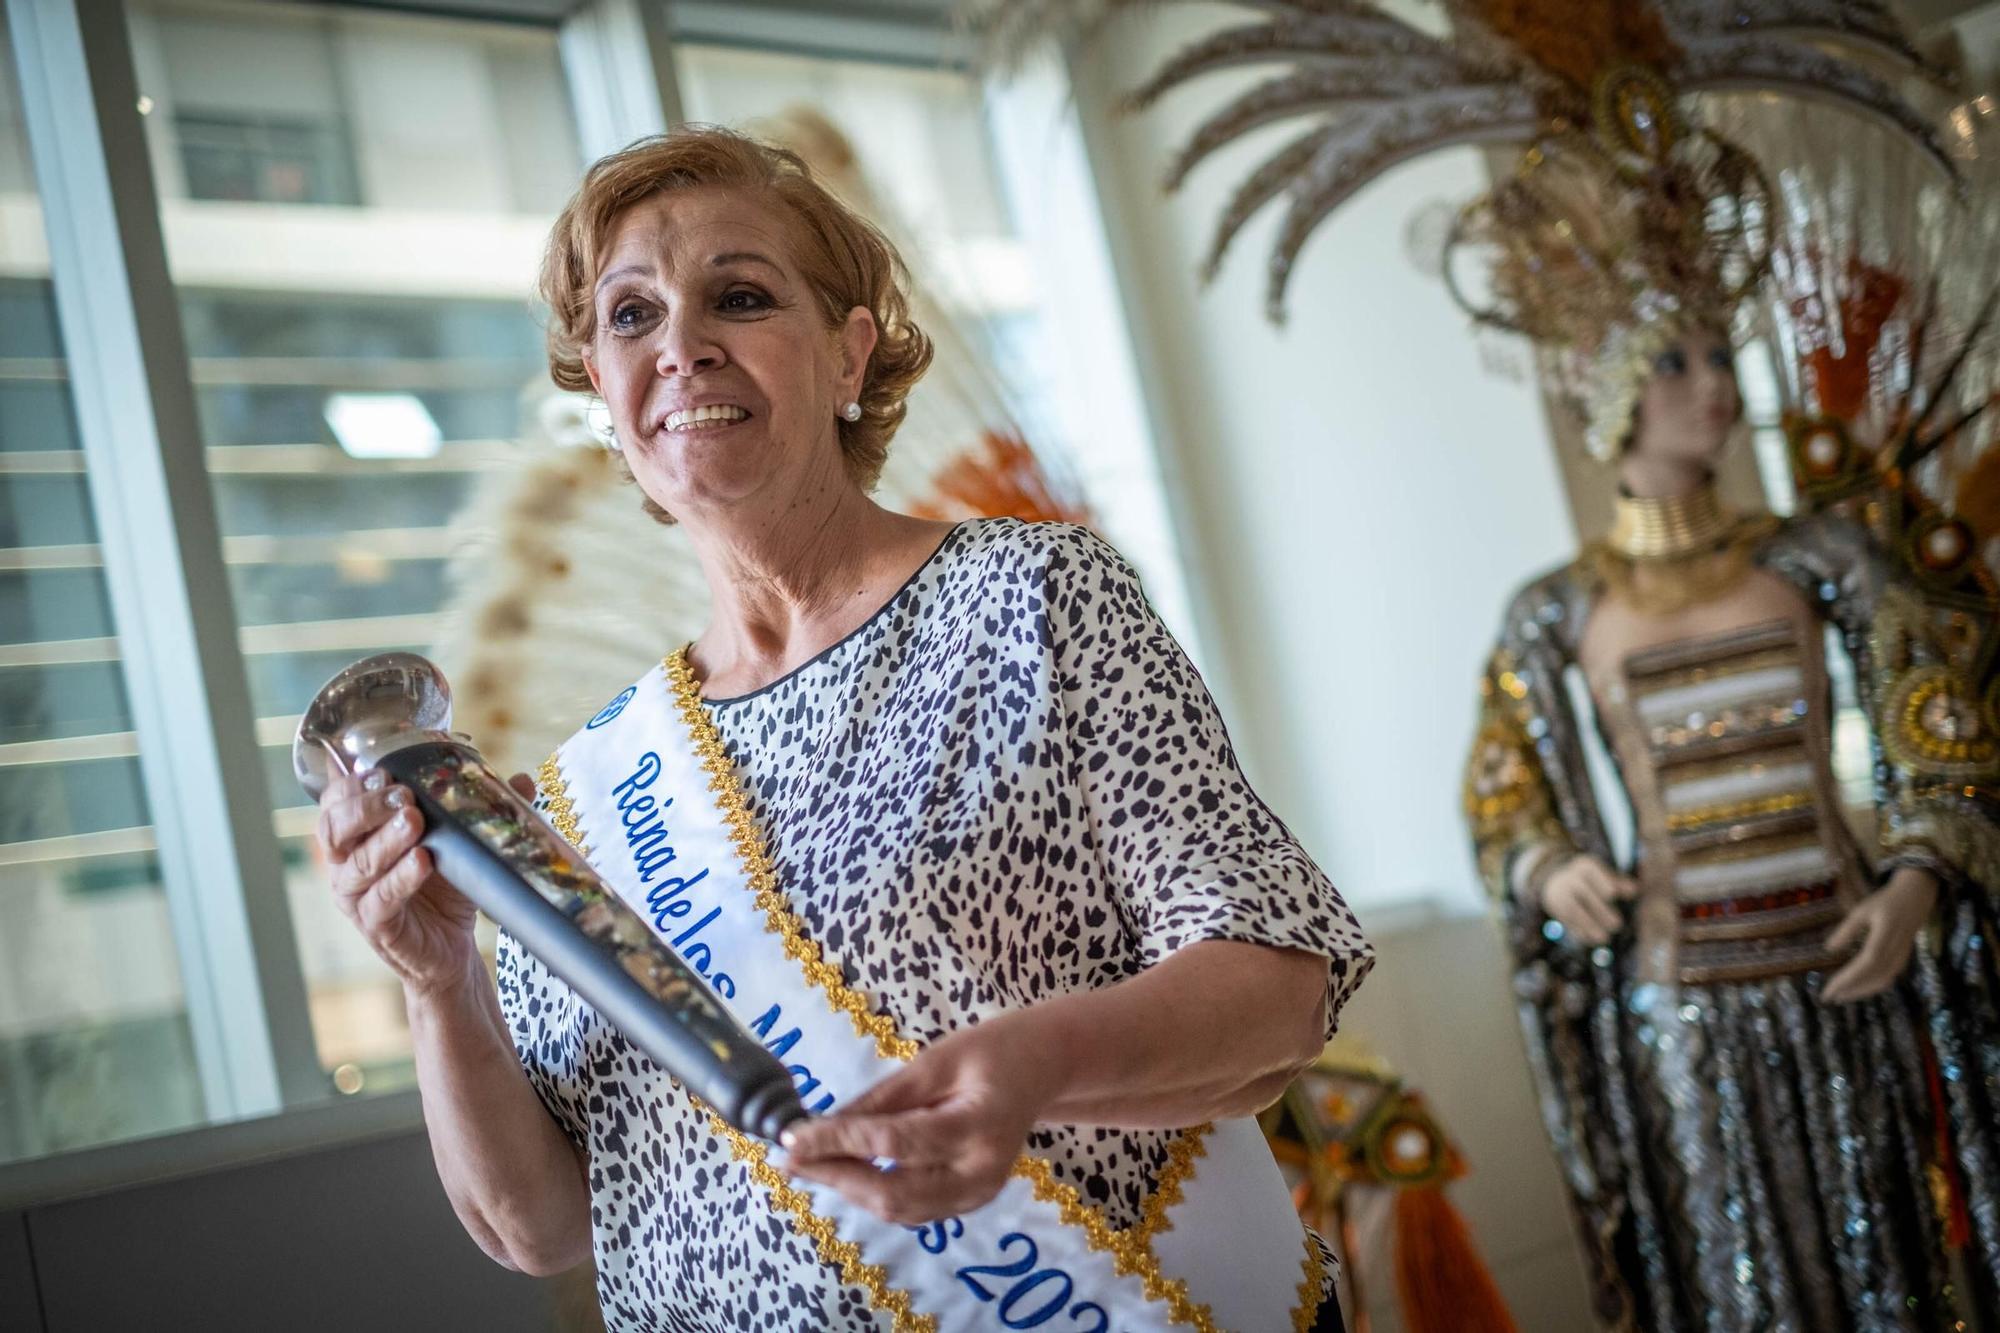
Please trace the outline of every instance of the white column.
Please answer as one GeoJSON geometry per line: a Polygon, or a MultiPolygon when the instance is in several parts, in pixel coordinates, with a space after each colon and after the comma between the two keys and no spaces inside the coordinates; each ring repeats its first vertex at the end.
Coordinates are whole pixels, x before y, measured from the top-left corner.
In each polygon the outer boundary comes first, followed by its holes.
{"type": "Polygon", "coordinates": [[[169,275],[123,0],[6,0],[35,174],[44,205],[55,294],[120,652],[208,1113],[216,1120],[261,1113],[327,1093],[315,1051],[220,545],[177,303],[169,275]]]}

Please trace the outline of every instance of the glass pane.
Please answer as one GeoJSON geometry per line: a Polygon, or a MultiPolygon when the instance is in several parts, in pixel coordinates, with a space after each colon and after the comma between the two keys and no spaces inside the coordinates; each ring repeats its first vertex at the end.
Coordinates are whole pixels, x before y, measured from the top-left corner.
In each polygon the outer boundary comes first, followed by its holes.
{"type": "Polygon", "coordinates": [[[343,1089],[378,1091],[408,1081],[408,1038],[397,985],[331,905],[310,839],[312,813],[290,772],[289,742],[298,713],[327,676],[361,656],[390,649],[428,649],[443,596],[448,520],[520,431],[524,403],[550,392],[531,289],[546,231],[583,169],[552,30],[320,6],[133,0],[129,9],[162,206],[252,696],[322,1061],[343,1089]]]}
{"type": "Polygon", "coordinates": [[[937,301],[966,326],[1011,391],[1010,404],[1037,450],[1066,462],[1053,406],[1039,390],[1047,378],[1034,359],[1049,343],[1038,335],[1043,315],[1031,277],[1033,265],[1008,216],[988,138],[984,94],[978,80],[962,72],[686,43],[675,46],[676,67],[688,119],[756,131],[758,122],[803,106],[824,115],[851,143],[868,184],[883,197],[887,220],[912,251],[908,258],[937,301]]]}
{"type": "Polygon", "coordinates": [[[119,657],[117,630],[108,596],[53,300],[46,247],[3,19],[0,14],[0,1162],[178,1128],[202,1120],[204,1109],[119,657]]]}

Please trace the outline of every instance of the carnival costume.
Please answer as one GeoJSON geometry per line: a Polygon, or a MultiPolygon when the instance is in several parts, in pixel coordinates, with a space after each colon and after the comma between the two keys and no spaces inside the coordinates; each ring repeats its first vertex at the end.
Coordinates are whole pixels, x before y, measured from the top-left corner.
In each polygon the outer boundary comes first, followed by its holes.
{"type": "MultiPolygon", "coordinates": [[[[1659,275],[1592,310],[1555,286],[1578,251],[1556,222],[1604,217],[1559,201],[1528,227],[1503,215],[1511,185],[1465,231],[1498,238],[1494,291],[1513,321],[1560,358],[1597,350],[1576,388],[1593,452],[1612,457],[1630,424],[1654,349],[1694,326],[1727,332],[1748,289],[1719,279],[1752,250],[1752,228],[1714,220],[1762,217],[1779,277],[1768,299],[1795,406],[1788,422],[1802,511],[1788,520],[1728,514],[1711,488],[1663,502],[1622,497],[1610,536],[1514,599],[1488,672],[1466,797],[1483,874],[1501,906],[1517,963],[1516,990],[1545,1111],[1597,1277],[1600,1315],[1634,1328],[1933,1329],[2000,1312],[2000,1035],[1991,945],[2000,860],[1992,690],[1994,603],[1975,532],[1913,481],[1921,460],[1969,441],[1985,392],[1964,412],[1952,405],[1982,356],[1996,250],[1958,250],[1983,271],[1947,312],[1937,254],[1906,248],[1904,279],[1861,260],[1856,198],[1814,187],[1810,171],[1710,138],[1744,165],[1714,193],[1669,179],[1613,183],[1649,218],[1686,206],[1688,228],[1598,233],[1599,252],[1659,275]],[[1826,941],[1850,908],[1903,867],[1929,871],[1942,885],[1940,922],[1895,985],[1872,1000],[1828,1005],[1820,992],[1844,960],[1826,941]],[[1660,614],[1722,597],[1760,570],[1796,594],[1792,612],[1767,623],[1638,651],[1571,688],[1585,625],[1605,596],[1660,614]],[[1604,948],[1579,948],[1538,907],[1541,884],[1578,853],[1628,869],[1640,886],[1625,929],[1604,948]],[[1850,820],[1836,775],[1830,628],[1848,667],[1874,761],[1871,809],[1850,820]],[[1637,846],[1621,857],[1603,803],[1624,798],[1637,846]],[[1615,779],[1593,785],[1589,752],[1601,739],[1615,779]],[[1948,1262],[1963,1254],[1961,1289],[1948,1262]]],[[[1887,205],[1963,210],[1934,172],[1887,205]]]]}
{"type": "MultiPolygon", "coordinates": [[[[1490,667],[1466,795],[1480,866],[1505,918],[1526,1042],[1607,1325],[1651,1330],[1951,1329],[1964,1308],[2000,1312],[2000,1063],[1991,896],[2000,882],[1989,605],[1975,596],[1940,609],[1935,592],[1977,585],[1977,530],[1928,513],[1899,465],[1971,417],[1940,409],[1964,364],[1934,346],[1885,452],[1859,450],[1837,404],[1811,407],[1795,426],[1812,512],[1792,520],[1728,514],[1712,490],[1665,502],[1623,500],[1612,535],[1514,600],[1490,667]],[[1643,610],[1665,613],[1720,597],[1762,570],[1797,594],[1793,612],[1738,632],[1639,652],[1604,680],[1594,725],[1569,683],[1585,621],[1609,588],[1643,610]],[[1943,929],[1887,994],[1847,1006],[1821,1003],[1829,931],[1855,903],[1900,867],[1926,869],[1942,883],[1943,929]],[[1618,864],[1587,754],[1600,737],[1637,827],[1639,895],[1629,928],[1605,948],[1580,948],[1534,905],[1541,882],[1579,852],[1618,864]],[[1829,627],[1850,659],[1875,746],[1878,829],[1866,845],[1847,830],[1830,761],[1829,627]],[[1951,1290],[1945,1254],[1960,1239],[1970,1291],[1951,1290]],[[1827,508],[1842,486],[1879,532],[1827,508]],[[1900,533],[1903,561],[1875,539],[1900,533]]],[[[1368,2],[1277,0],[1172,58],[1131,100],[1139,107],[1207,71],[1274,61],[1290,66],[1229,102],[1196,130],[1168,173],[1171,188],[1214,151],[1267,122],[1311,116],[1309,126],[1250,173],[1225,208],[1207,263],[1211,273],[1246,220],[1282,195],[1288,199],[1269,264],[1268,308],[1279,319],[1296,257],[1322,219],[1389,165],[1449,144],[1527,143],[1516,173],[1459,216],[1445,268],[1453,293],[1480,322],[1528,335],[1553,386],[1578,409],[1590,453],[1614,461],[1659,354],[1695,330],[1727,337],[1769,266],[1799,201],[1778,196],[1752,152],[1693,119],[1692,94],[1754,92],[1829,102],[1895,132],[1902,150],[1947,185],[1958,167],[1922,114],[1851,56],[1861,53],[1931,76],[1882,4],[1819,0],[1586,4],[1445,0],[1452,36],[1432,37],[1368,2]]],[[[1134,6],[1002,2],[981,7],[1004,53],[1028,35],[1134,6]]]]}

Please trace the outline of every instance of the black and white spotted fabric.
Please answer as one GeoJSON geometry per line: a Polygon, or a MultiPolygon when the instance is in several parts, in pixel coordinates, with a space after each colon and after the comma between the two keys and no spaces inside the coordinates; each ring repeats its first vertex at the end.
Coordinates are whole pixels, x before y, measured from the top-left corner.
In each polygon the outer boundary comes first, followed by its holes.
{"type": "MultiPolygon", "coordinates": [[[[899,594],[850,637],[764,691],[710,704],[792,905],[827,952],[906,1035],[927,1043],[973,1020],[1072,991],[1111,985],[1201,939],[1234,939],[1308,950],[1329,957],[1329,1024],[1372,960],[1351,914],[1326,878],[1244,781],[1218,715],[1197,674],[1145,602],[1136,576],[1110,547],[1079,527],[998,520],[961,524],[899,594]]],[[[568,1134],[587,1149],[601,1303],[612,1330],[875,1330],[889,1327],[765,1206],[761,1192],[663,1074],[509,939],[498,956],[502,1005],[530,1080],[568,1134]]],[[[1031,1146],[1121,1227],[1135,1220],[1165,1159],[1166,1134],[1084,1129],[1039,1133],[1031,1146]]]]}

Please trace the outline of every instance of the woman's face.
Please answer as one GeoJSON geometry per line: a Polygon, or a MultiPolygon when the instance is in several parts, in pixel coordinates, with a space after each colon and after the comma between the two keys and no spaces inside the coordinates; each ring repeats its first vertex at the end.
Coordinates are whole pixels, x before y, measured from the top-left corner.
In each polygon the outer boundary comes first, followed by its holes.
{"type": "Polygon", "coordinates": [[[826,329],[817,298],[792,258],[791,221],[781,208],[751,191],[697,188],[652,196],[615,217],[602,254],[593,298],[596,330],[583,358],[593,384],[609,410],[621,449],[637,482],[654,502],[678,518],[761,499],[781,509],[819,488],[850,484],[837,441],[837,414],[858,392],[876,334],[870,312],[857,306],[838,330],[826,329]]]}
{"type": "Polygon", "coordinates": [[[1640,399],[1630,453],[1634,457],[1670,464],[1712,466],[1741,412],[1732,350],[1726,339],[1706,330],[1688,333],[1658,355],[1640,399]]]}

